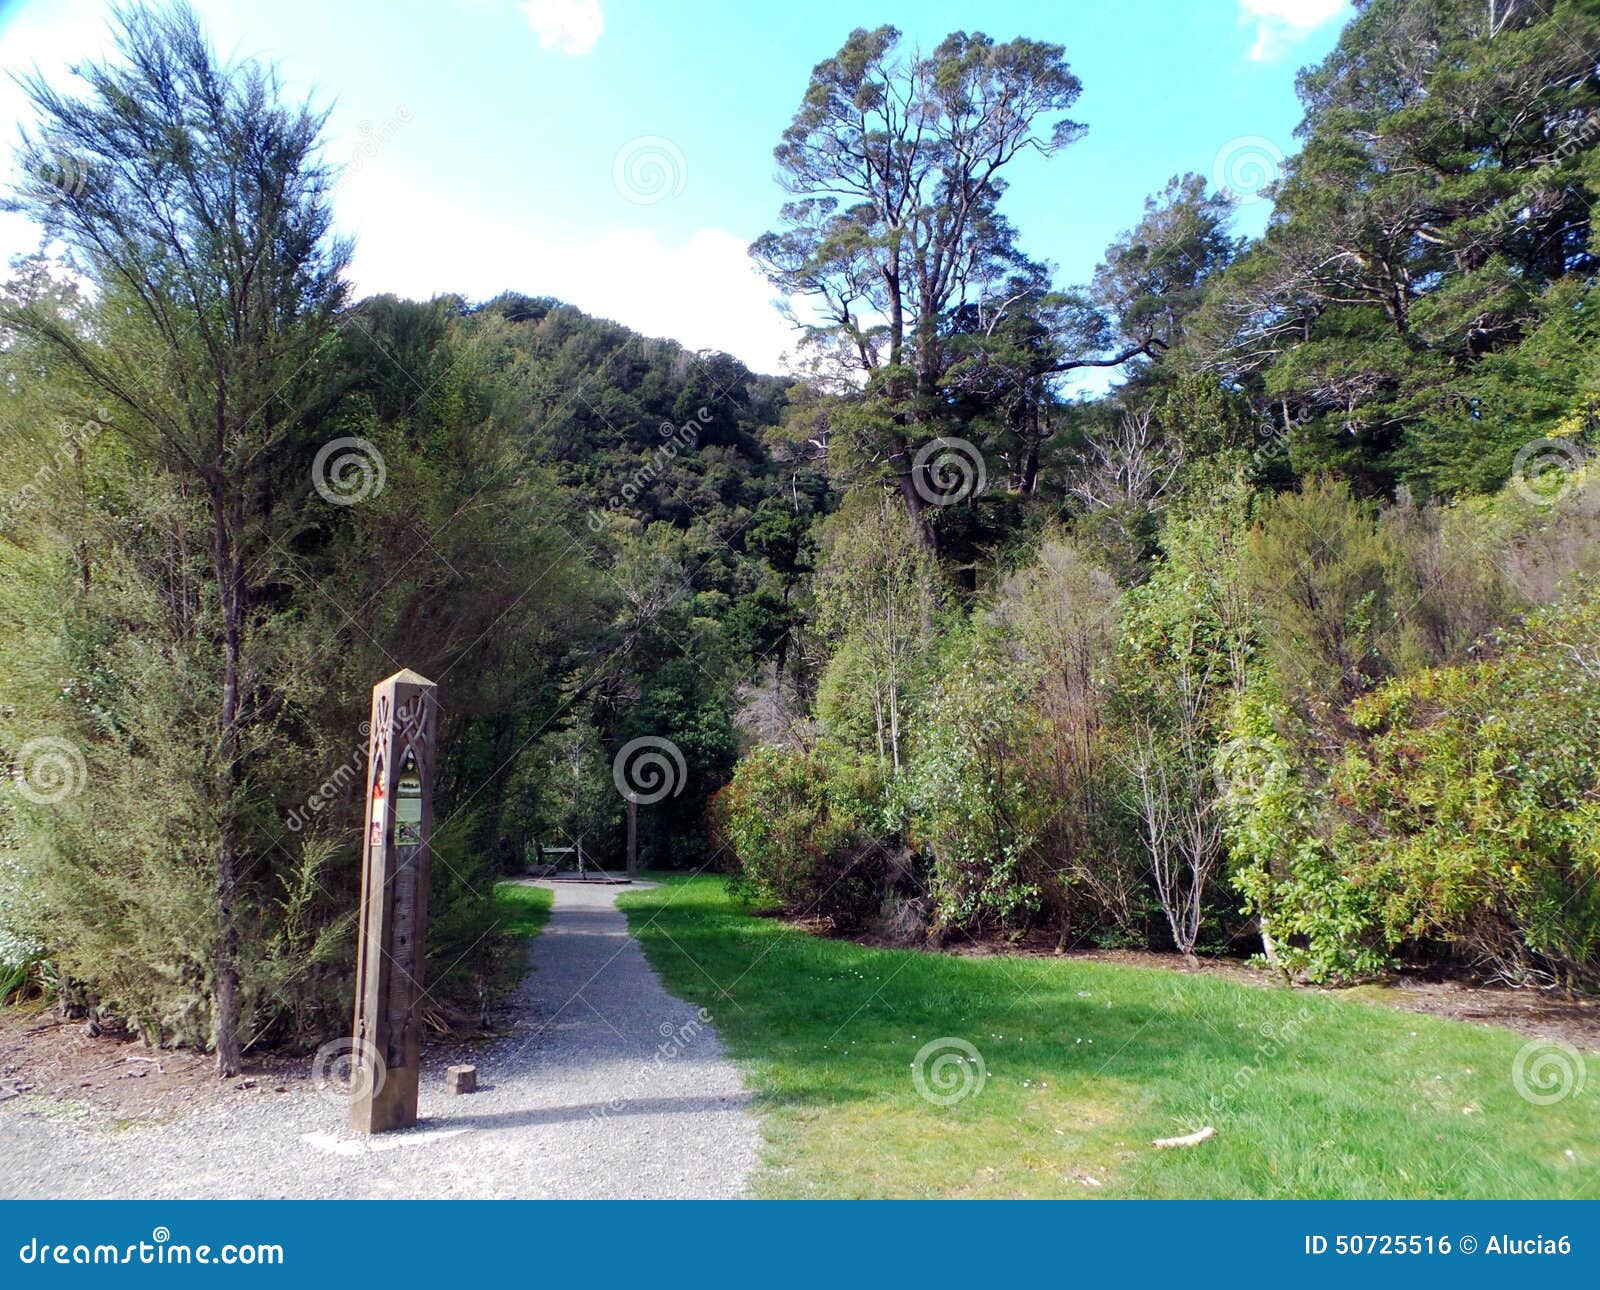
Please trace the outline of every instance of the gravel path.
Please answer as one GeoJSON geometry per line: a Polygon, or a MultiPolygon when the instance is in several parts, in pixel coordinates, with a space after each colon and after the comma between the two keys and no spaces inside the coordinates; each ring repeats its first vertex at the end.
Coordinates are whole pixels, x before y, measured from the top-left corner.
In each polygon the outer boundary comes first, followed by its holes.
{"type": "Polygon", "coordinates": [[[303,1085],[289,1093],[245,1095],[198,1107],[166,1124],[119,1129],[97,1121],[48,1118],[32,1110],[0,1105],[0,1197],[259,1198],[720,1198],[740,1195],[755,1160],[759,1134],[741,1079],[703,1016],[662,988],[613,902],[623,887],[554,883],[555,910],[531,949],[534,968],[514,998],[516,1021],[513,1033],[464,1057],[478,1066],[479,1093],[451,1098],[442,1093],[443,1067],[461,1056],[445,1053],[425,1058],[418,1127],[368,1140],[343,1131],[344,1105],[303,1085]]]}

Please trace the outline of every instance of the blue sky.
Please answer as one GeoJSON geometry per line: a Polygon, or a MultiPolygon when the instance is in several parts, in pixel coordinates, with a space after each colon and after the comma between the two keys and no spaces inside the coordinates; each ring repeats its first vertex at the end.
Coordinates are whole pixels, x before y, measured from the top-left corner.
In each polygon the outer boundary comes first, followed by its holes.
{"type": "MultiPolygon", "coordinates": [[[[1182,170],[1232,181],[1247,199],[1281,153],[1292,151],[1299,110],[1293,91],[1296,68],[1323,58],[1352,12],[1345,0],[1160,0],[1031,2],[809,3],[788,6],[607,0],[390,0],[199,0],[196,7],[221,51],[279,61],[290,89],[334,105],[327,151],[345,167],[337,203],[341,226],[358,240],[353,272],[360,292],[493,294],[502,289],[556,295],[651,334],[730,351],[761,370],[778,370],[791,338],[743,249],[773,222],[781,199],[770,152],[798,103],[813,65],[836,50],[853,26],[892,23],[926,46],[955,28],[1060,42],[1085,88],[1073,116],[1090,127],[1086,138],[1049,161],[1031,161],[1014,171],[1007,207],[1029,253],[1058,265],[1061,282],[1086,281],[1110,239],[1138,218],[1144,197],[1182,170]]],[[[103,53],[108,5],[91,0],[0,0],[0,68],[60,73],[70,59],[103,53]]],[[[15,253],[37,240],[15,217],[4,217],[0,251],[15,253]]],[[[17,120],[24,106],[11,84],[0,85],[0,120],[17,120]]],[[[1238,213],[1241,231],[1258,232],[1267,207],[1247,200],[1238,213]]]]}

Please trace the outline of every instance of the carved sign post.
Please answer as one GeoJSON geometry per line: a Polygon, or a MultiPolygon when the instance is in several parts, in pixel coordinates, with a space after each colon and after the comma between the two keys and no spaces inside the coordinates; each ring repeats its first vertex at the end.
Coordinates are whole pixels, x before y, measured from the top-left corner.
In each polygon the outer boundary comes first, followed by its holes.
{"type": "Polygon", "coordinates": [[[420,1034],[416,1010],[421,1000],[428,899],[437,706],[436,685],[414,672],[405,669],[375,685],[372,698],[355,1009],[350,1128],[371,1134],[415,1125],[417,1117],[420,1034]]]}

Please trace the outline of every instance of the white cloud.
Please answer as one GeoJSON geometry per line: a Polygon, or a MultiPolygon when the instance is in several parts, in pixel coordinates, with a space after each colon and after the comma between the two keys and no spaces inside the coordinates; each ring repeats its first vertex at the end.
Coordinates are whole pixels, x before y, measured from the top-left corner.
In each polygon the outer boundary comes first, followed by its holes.
{"type": "Polygon", "coordinates": [[[681,241],[669,242],[647,227],[557,237],[519,224],[507,223],[429,191],[418,190],[373,168],[342,184],[337,203],[341,229],[357,237],[352,276],[359,295],[388,292],[421,299],[452,291],[480,301],[506,290],[558,297],[592,314],[618,321],[648,336],[673,339],[692,349],[717,349],[733,354],[758,372],[780,372],[784,353],[793,350],[797,336],[773,306],[774,291],[747,257],[746,240],[722,228],[701,228],[681,241]]]}
{"type": "MultiPolygon", "coordinates": [[[[624,228],[562,236],[491,215],[390,175],[375,164],[347,167],[334,201],[340,230],[357,238],[351,276],[357,297],[387,292],[420,300],[451,292],[482,301],[505,291],[555,297],[650,336],[676,340],[692,350],[713,349],[733,354],[754,371],[776,374],[786,369],[785,355],[794,351],[799,336],[773,305],[775,292],[747,255],[747,239],[722,228],[704,227],[681,239],[668,242],[651,228],[624,228]]],[[[6,257],[38,248],[38,228],[20,215],[0,212],[0,280],[6,257]]]]}
{"type": "Polygon", "coordinates": [[[1256,24],[1256,40],[1248,55],[1252,61],[1269,61],[1282,57],[1293,45],[1348,10],[1348,0],[1240,0],[1240,24],[1256,24]]]}
{"type": "Polygon", "coordinates": [[[604,30],[604,18],[599,0],[527,0],[520,7],[527,17],[530,27],[538,34],[541,47],[546,49],[555,48],[570,56],[582,56],[592,52],[604,30]]]}

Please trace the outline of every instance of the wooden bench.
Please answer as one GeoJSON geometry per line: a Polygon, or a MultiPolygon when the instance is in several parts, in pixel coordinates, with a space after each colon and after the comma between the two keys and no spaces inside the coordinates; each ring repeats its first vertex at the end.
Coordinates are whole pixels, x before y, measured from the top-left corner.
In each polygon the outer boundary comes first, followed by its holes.
{"type": "Polygon", "coordinates": [[[575,856],[578,875],[581,880],[587,877],[587,863],[581,840],[574,846],[546,846],[536,839],[533,843],[536,858],[535,862],[530,868],[530,873],[536,877],[554,877],[564,866],[561,857],[575,856]]]}

